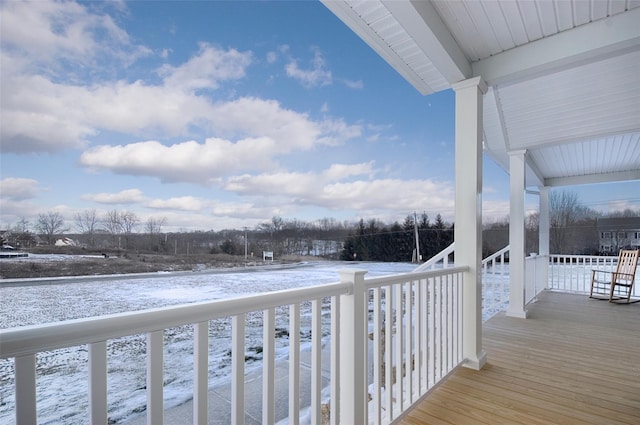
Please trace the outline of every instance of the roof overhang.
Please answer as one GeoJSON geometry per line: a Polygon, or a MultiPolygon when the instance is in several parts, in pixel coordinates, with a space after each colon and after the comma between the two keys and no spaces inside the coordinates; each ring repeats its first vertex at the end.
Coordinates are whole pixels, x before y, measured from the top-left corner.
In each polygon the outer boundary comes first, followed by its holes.
{"type": "Polygon", "coordinates": [[[542,2],[499,0],[422,1],[370,0],[364,1],[322,0],[325,5],[344,22],[423,95],[449,89],[454,83],[480,75],[490,88],[484,98],[484,151],[508,173],[509,151],[527,151],[527,186],[558,186],[640,179],[640,24],[640,2],[619,2],[546,0],[542,2]]]}

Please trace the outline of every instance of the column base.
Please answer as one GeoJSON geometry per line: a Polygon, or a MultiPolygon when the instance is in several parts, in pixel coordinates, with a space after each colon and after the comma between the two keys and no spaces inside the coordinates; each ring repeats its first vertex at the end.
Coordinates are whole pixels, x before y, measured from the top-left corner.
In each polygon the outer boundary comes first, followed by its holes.
{"type": "Polygon", "coordinates": [[[483,368],[487,361],[487,353],[483,350],[473,356],[473,358],[469,357],[465,358],[462,364],[464,367],[469,368],[475,370],[479,370],[483,368]]]}
{"type": "Polygon", "coordinates": [[[527,317],[527,310],[521,309],[514,309],[508,308],[506,312],[506,316],[508,317],[512,317],[526,319],[527,317]]]}

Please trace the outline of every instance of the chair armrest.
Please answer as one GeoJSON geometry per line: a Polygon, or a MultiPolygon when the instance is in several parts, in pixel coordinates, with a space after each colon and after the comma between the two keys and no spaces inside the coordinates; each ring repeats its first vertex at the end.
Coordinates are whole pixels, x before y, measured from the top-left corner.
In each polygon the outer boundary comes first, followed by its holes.
{"type": "Polygon", "coordinates": [[[635,278],[635,274],[626,273],[618,272],[612,272],[613,277],[613,281],[617,282],[618,281],[618,277],[620,277],[624,280],[626,280],[632,282],[635,278]]]}

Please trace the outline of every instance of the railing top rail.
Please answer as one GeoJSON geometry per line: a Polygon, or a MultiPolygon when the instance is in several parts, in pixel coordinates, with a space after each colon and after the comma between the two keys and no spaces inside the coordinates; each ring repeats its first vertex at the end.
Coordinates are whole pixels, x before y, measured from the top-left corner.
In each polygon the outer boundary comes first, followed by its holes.
{"type": "Polygon", "coordinates": [[[610,260],[617,260],[619,256],[611,256],[591,255],[587,255],[565,254],[550,254],[549,257],[552,258],[556,258],[560,257],[565,258],[580,259],[589,258],[593,259],[610,260]]]}
{"type": "Polygon", "coordinates": [[[484,264],[488,263],[501,256],[507,253],[510,249],[510,245],[505,246],[505,247],[483,259],[482,262],[484,264]]]}
{"type": "Polygon", "coordinates": [[[56,349],[107,340],[124,336],[156,331],[178,326],[206,321],[286,305],[337,295],[348,293],[352,286],[351,282],[339,282],[329,284],[269,292],[246,296],[172,306],[86,318],[0,330],[0,358],[8,358],[27,355],[56,349]]]}
{"type": "Polygon", "coordinates": [[[454,266],[441,269],[426,271],[404,273],[402,274],[377,277],[365,280],[365,286],[369,289],[386,285],[390,285],[402,283],[409,281],[418,280],[465,272],[469,270],[469,266],[454,266]]]}
{"type": "Polygon", "coordinates": [[[455,242],[452,242],[450,245],[437,254],[435,255],[424,263],[417,267],[413,272],[419,272],[428,269],[439,262],[445,260],[443,259],[455,251],[455,242]]]}

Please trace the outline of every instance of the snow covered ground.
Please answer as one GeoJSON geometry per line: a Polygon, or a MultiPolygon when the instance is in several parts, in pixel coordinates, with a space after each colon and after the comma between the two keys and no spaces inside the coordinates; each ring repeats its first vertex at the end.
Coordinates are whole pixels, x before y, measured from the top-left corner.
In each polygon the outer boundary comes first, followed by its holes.
{"type": "MultiPolygon", "coordinates": [[[[0,288],[0,329],[201,301],[219,299],[291,288],[310,286],[338,281],[337,269],[356,268],[368,270],[368,277],[412,271],[416,265],[405,263],[357,263],[321,262],[303,264],[295,268],[284,268],[246,272],[236,271],[221,273],[159,274],[143,278],[119,277],[115,280],[70,280],[52,285],[26,285],[0,288]]],[[[37,358],[38,382],[37,392],[39,424],[85,424],[88,413],[87,382],[87,347],[67,348],[39,354],[37,358]]],[[[142,412],[146,403],[145,378],[145,335],[139,335],[108,341],[108,390],[109,412],[112,423],[122,423],[142,412]]],[[[183,326],[165,331],[165,364],[172,366],[165,368],[165,407],[177,406],[188,400],[192,394],[192,326],[183,326]]],[[[222,319],[210,323],[210,385],[228,378],[230,367],[230,322],[222,319]]],[[[13,423],[15,408],[13,373],[13,360],[0,360],[0,424],[13,423]]],[[[261,358],[262,330],[260,315],[250,314],[247,319],[247,355],[258,363],[261,358]]],[[[288,330],[286,308],[276,319],[283,330],[288,330]]],[[[279,350],[285,355],[289,339],[283,334],[279,350]]],[[[302,323],[309,322],[309,306],[302,306],[302,323]]]]}

